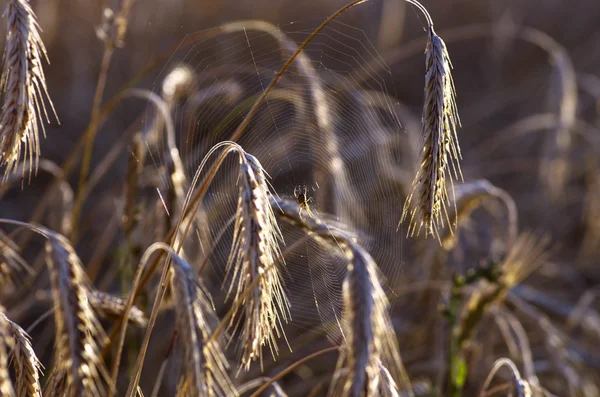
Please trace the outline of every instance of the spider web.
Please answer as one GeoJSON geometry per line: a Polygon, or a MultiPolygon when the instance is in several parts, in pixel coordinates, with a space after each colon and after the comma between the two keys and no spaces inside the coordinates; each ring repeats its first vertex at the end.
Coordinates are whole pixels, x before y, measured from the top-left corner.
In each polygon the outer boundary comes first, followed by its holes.
{"type": "MultiPolygon", "coordinates": [[[[257,112],[238,142],[245,150],[258,158],[269,175],[276,195],[294,200],[293,193],[296,186],[306,186],[314,213],[345,224],[376,261],[391,293],[402,278],[405,232],[397,229],[405,196],[412,180],[420,140],[418,126],[388,88],[393,82],[390,72],[363,30],[338,21],[333,22],[314,39],[294,62],[257,112]],[[411,129],[407,134],[403,124],[411,129]]],[[[172,105],[177,142],[188,179],[192,176],[203,158],[213,145],[229,139],[250,108],[298,46],[318,25],[320,21],[305,21],[276,26],[254,20],[223,25],[217,30],[194,33],[194,37],[206,35],[191,46],[182,46],[156,79],[155,92],[164,91],[163,84],[174,70],[184,70],[194,76],[186,89],[185,100],[172,105]]],[[[309,330],[317,332],[323,327],[329,337],[339,342],[342,311],[342,286],[347,264],[340,254],[324,248],[290,226],[282,224],[285,243],[282,247],[286,263],[282,272],[290,300],[292,320],[289,327],[298,329],[299,333],[309,330]]],[[[230,247],[239,189],[237,184],[238,160],[231,155],[222,165],[202,205],[203,223],[192,237],[201,247],[192,254],[187,253],[191,262],[199,263],[208,255],[211,271],[203,276],[214,279],[213,295],[219,295],[230,247]]],[[[157,164],[165,163],[165,142],[158,142],[159,152],[157,164]]]]}

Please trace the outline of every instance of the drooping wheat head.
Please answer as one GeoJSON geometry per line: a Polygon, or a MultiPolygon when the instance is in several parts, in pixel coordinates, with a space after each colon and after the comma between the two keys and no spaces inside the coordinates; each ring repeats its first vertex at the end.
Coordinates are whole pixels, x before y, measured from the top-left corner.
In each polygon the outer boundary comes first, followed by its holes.
{"type": "Polygon", "coordinates": [[[68,240],[60,235],[48,232],[48,240],[46,247],[54,305],[54,315],[56,330],[56,342],[54,371],[52,385],[60,385],[63,390],[52,390],[51,394],[72,396],[89,395],[100,396],[105,394],[104,380],[108,378],[99,349],[99,344],[106,336],[88,300],[89,291],[88,282],[81,262],[68,240]]]}
{"type": "Polygon", "coordinates": [[[187,262],[177,255],[173,255],[173,275],[171,283],[178,327],[185,352],[183,365],[184,369],[179,388],[178,396],[233,396],[238,395],[229,378],[227,371],[229,365],[217,341],[210,341],[212,333],[211,323],[215,323],[216,319],[210,295],[187,262]]]}
{"type": "Polygon", "coordinates": [[[389,313],[389,302],[380,282],[376,264],[368,253],[359,245],[350,241],[346,241],[345,251],[349,261],[343,287],[343,300],[344,304],[343,319],[344,334],[346,339],[338,364],[339,383],[333,382],[330,392],[331,396],[373,397],[381,395],[382,391],[388,394],[397,389],[396,381],[402,381],[402,386],[410,391],[410,383],[401,362],[397,341],[389,313]]]}
{"type": "Polygon", "coordinates": [[[411,391],[410,382],[402,364],[396,337],[389,313],[389,302],[381,284],[376,263],[370,255],[355,240],[355,236],[341,229],[340,225],[328,224],[315,216],[302,211],[296,202],[272,197],[271,202],[277,216],[289,223],[304,230],[316,241],[328,247],[333,254],[342,254],[348,261],[346,275],[343,285],[343,310],[342,333],[344,340],[335,376],[329,391],[330,396],[369,396],[392,395],[399,382],[403,390],[411,391]]]}
{"type": "Polygon", "coordinates": [[[451,178],[458,179],[462,177],[459,161],[461,156],[456,129],[460,122],[455,99],[455,88],[451,73],[452,65],[444,41],[438,36],[430,24],[426,52],[425,97],[422,118],[422,125],[423,145],[419,167],[412,186],[412,190],[405,202],[401,222],[409,220],[408,235],[418,234],[423,226],[426,234],[437,235],[439,230],[447,220],[452,228],[447,209],[450,202],[446,177],[449,172],[451,178]]]}
{"type": "Polygon", "coordinates": [[[229,326],[235,329],[242,320],[241,316],[243,311],[241,338],[242,350],[241,367],[248,369],[252,361],[260,359],[262,366],[262,346],[268,345],[274,357],[278,353],[277,338],[283,336],[283,323],[288,321],[290,314],[289,309],[290,305],[285,292],[278,266],[283,260],[279,246],[282,236],[269,202],[270,190],[266,176],[260,163],[255,157],[243,152],[240,156],[239,184],[240,188],[233,235],[232,246],[227,266],[227,273],[232,282],[227,295],[233,294],[234,315],[229,326]],[[241,296],[259,276],[260,280],[242,300],[241,296]]]}
{"type": "Polygon", "coordinates": [[[2,74],[0,80],[0,88],[4,94],[4,102],[0,115],[0,165],[6,165],[5,177],[15,169],[21,160],[29,162],[29,170],[37,169],[39,154],[39,125],[44,130],[42,116],[49,122],[46,107],[46,101],[54,113],[53,106],[47,91],[46,82],[42,66],[42,57],[47,58],[46,50],[39,34],[39,27],[32,9],[26,0],[9,0],[5,14],[7,18],[7,37],[3,60],[2,74]]]}
{"type": "Polygon", "coordinates": [[[35,353],[31,344],[29,335],[18,325],[10,320],[2,313],[0,313],[0,321],[6,324],[13,339],[13,349],[12,358],[16,380],[16,390],[17,396],[42,397],[42,391],[40,383],[40,374],[42,366],[35,353]]]}

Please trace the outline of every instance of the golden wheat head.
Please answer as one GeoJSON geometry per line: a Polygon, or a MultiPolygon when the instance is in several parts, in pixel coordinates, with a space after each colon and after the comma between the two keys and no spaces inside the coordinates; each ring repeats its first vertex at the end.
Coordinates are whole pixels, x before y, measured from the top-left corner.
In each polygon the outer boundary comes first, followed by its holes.
{"type": "Polygon", "coordinates": [[[437,235],[446,220],[450,223],[447,208],[450,202],[446,177],[449,172],[454,179],[462,178],[459,161],[461,157],[456,128],[460,124],[455,98],[455,88],[451,73],[452,65],[444,42],[430,25],[426,53],[426,69],[422,123],[423,146],[421,154],[419,168],[413,182],[412,190],[405,202],[401,222],[409,218],[409,235],[418,234],[423,226],[426,234],[437,235]]]}
{"type": "Polygon", "coordinates": [[[32,9],[26,0],[9,0],[5,13],[7,20],[7,38],[3,58],[3,66],[0,81],[0,88],[4,94],[4,102],[0,114],[0,165],[6,165],[5,177],[17,167],[22,158],[30,164],[29,170],[37,169],[40,149],[39,144],[39,125],[44,132],[42,116],[48,120],[46,108],[46,100],[53,112],[54,110],[47,91],[46,82],[42,66],[42,57],[47,58],[46,50],[39,34],[39,27],[32,9]]]}
{"type": "Polygon", "coordinates": [[[232,281],[228,294],[235,291],[233,300],[234,310],[237,315],[233,315],[230,327],[239,322],[242,310],[244,315],[241,334],[241,343],[243,347],[241,366],[247,370],[252,362],[258,358],[262,361],[262,346],[268,345],[274,357],[278,351],[276,338],[283,335],[283,321],[287,322],[289,317],[289,304],[278,267],[283,260],[279,246],[282,237],[269,201],[271,194],[266,176],[260,163],[255,157],[243,152],[240,157],[240,189],[234,229],[232,248],[227,265],[227,271],[232,281]],[[261,277],[250,293],[243,294],[258,277],[261,277]]]}

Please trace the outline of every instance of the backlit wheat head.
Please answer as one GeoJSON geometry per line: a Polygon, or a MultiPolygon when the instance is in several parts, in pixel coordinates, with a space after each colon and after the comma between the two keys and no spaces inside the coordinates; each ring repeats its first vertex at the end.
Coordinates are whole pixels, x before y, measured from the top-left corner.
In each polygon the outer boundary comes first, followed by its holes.
{"type": "Polygon", "coordinates": [[[437,235],[439,230],[447,219],[452,229],[448,214],[447,207],[450,202],[447,187],[446,176],[449,172],[454,179],[462,178],[459,161],[461,156],[456,130],[459,120],[455,98],[455,88],[451,73],[452,65],[444,42],[430,26],[426,51],[425,97],[422,118],[423,147],[421,154],[419,168],[413,182],[412,190],[405,202],[401,221],[409,219],[409,228],[407,232],[411,235],[418,234],[423,226],[426,234],[437,235]]]}
{"type": "Polygon", "coordinates": [[[46,108],[46,100],[54,112],[47,90],[45,77],[42,67],[42,57],[47,58],[46,50],[39,34],[39,27],[32,9],[26,0],[9,0],[5,14],[7,21],[7,38],[3,58],[3,64],[0,87],[4,95],[4,100],[0,115],[0,164],[6,165],[5,177],[15,169],[22,158],[30,164],[29,170],[36,169],[40,151],[39,144],[39,126],[43,127],[41,117],[48,119],[46,108]]]}
{"type": "Polygon", "coordinates": [[[262,346],[268,345],[273,355],[277,354],[277,338],[283,336],[283,321],[287,322],[289,318],[289,304],[278,267],[283,261],[279,245],[282,237],[269,202],[270,190],[261,163],[254,157],[244,152],[240,156],[239,184],[240,188],[234,230],[232,248],[227,266],[227,271],[232,280],[229,292],[234,294],[233,305],[237,315],[233,317],[230,326],[234,327],[242,320],[241,338],[243,349],[241,361],[242,368],[248,369],[251,362],[258,358],[262,360],[262,346]],[[251,283],[260,277],[259,281],[252,288],[251,283]],[[248,293],[243,293],[249,288],[253,290],[248,293]],[[240,317],[242,311],[244,318],[240,317]]]}

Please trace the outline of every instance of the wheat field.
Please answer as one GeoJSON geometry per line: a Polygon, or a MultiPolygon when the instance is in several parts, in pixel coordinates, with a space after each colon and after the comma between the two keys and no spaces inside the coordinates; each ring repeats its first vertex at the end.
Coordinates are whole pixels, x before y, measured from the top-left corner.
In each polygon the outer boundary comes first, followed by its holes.
{"type": "Polygon", "coordinates": [[[500,2],[477,0],[258,0],[254,1],[152,0],[145,1],[5,0],[0,125],[0,396],[378,397],[600,396],[600,142],[599,5],[585,0],[525,0],[500,2]]]}

